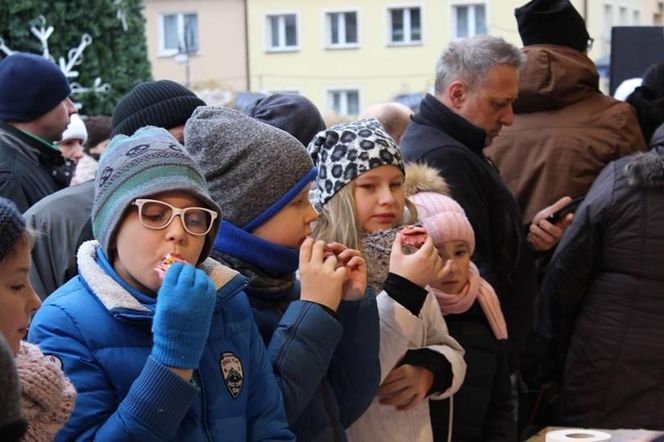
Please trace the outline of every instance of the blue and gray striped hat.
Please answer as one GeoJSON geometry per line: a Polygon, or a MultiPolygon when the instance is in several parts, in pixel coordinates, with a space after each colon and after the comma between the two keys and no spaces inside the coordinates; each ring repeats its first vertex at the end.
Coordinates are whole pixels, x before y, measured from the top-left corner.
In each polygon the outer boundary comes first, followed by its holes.
{"type": "MultiPolygon", "coordinates": [[[[201,169],[189,155],[183,146],[169,133],[165,129],[150,126],[137,130],[133,136],[118,135],[114,137],[106,148],[101,158],[95,182],[95,194],[92,212],[92,225],[94,236],[100,243],[105,254],[109,257],[109,246],[126,210],[135,199],[149,197],[162,192],[171,191],[183,191],[200,200],[204,206],[219,213],[217,220],[221,218],[220,208],[210,197],[207,184],[201,169]]],[[[218,220],[207,238],[199,261],[206,259],[218,229],[218,220]]]]}

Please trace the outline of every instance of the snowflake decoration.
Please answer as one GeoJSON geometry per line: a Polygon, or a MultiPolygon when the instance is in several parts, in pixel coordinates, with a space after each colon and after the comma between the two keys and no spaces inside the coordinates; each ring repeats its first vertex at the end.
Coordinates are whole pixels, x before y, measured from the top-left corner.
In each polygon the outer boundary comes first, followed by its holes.
{"type": "MultiPolygon", "coordinates": [[[[58,62],[60,68],[66,78],[75,78],[79,76],[79,72],[74,68],[82,63],[82,57],[84,49],[91,44],[93,40],[89,34],[86,33],[81,36],[81,40],[78,46],[69,50],[67,54],[67,60],[63,57],[59,57],[58,62]]],[[[54,31],[54,27],[50,26],[46,27],[46,20],[43,15],[37,18],[41,26],[31,26],[30,30],[35,37],[39,40],[42,46],[42,56],[48,60],[55,61],[51,55],[48,44],[48,40],[54,31]]],[[[112,87],[107,83],[102,83],[101,77],[97,77],[94,81],[92,86],[86,87],[81,86],[78,82],[71,83],[72,94],[78,94],[91,92],[100,93],[108,93],[112,87]]],[[[0,36],[0,50],[8,56],[15,52],[6,46],[2,38],[0,36]]],[[[82,104],[76,103],[77,108],[81,108],[82,104]]]]}

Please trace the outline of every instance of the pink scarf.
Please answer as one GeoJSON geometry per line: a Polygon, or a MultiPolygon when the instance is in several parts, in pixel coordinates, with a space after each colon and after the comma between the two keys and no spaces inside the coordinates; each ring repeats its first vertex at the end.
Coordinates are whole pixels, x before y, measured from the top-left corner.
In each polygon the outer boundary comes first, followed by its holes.
{"type": "Polygon", "coordinates": [[[469,279],[460,294],[448,294],[438,289],[431,287],[428,288],[436,297],[443,315],[452,314],[459,314],[468,310],[477,299],[487,319],[494,334],[497,339],[507,339],[507,330],[505,321],[498,298],[490,284],[481,278],[478,270],[474,263],[471,262],[469,268],[469,279]]]}
{"type": "Polygon", "coordinates": [[[28,430],[25,436],[25,441],[52,441],[57,433],[68,419],[74,406],[76,395],[76,391],[70,382],[64,375],[57,360],[52,357],[44,356],[37,346],[22,341],[15,362],[22,389],[22,412],[27,419],[29,424],[28,430]]]}

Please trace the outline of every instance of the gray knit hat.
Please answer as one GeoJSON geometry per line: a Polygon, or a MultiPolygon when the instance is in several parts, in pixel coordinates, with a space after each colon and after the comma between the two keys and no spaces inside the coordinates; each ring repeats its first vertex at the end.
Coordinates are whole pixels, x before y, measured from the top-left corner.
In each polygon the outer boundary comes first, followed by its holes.
{"type": "Polygon", "coordinates": [[[379,121],[374,118],[369,118],[350,123],[334,126],[318,133],[310,143],[307,149],[318,169],[318,173],[314,191],[311,196],[317,206],[322,206],[343,187],[361,174],[379,166],[388,165],[393,165],[404,171],[404,163],[398,146],[379,121]]]}
{"type": "Polygon", "coordinates": [[[210,187],[211,196],[223,209],[223,219],[250,233],[274,215],[315,178],[316,172],[304,146],[290,134],[232,109],[208,106],[197,108],[185,126],[185,147],[202,168],[210,187]]]}
{"type": "Polygon", "coordinates": [[[18,239],[22,235],[26,228],[25,220],[13,202],[0,196],[0,261],[6,258],[12,250],[18,239]]]}
{"type": "MultiPolygon", "coordinates": [[[[109,246],[126,210],[135,199],[149,196],[168,191],[183,191],[199,199],[204,206],[220,213],[219,207],[210,197],[205,179],[200,168],[171,134],[161,128],[147,127],[138,130],[132,137],[121,135],[115,136],[104,151],[100,160],[99,171],[95,180],[95,194],[92,211],[92,225],[94,236],[99,242],[107,256],[109,256],[109,246]]],[[[209,235],[200,258],[201,262],[208,256],[219,224],[218,220],[209,235]]]]}

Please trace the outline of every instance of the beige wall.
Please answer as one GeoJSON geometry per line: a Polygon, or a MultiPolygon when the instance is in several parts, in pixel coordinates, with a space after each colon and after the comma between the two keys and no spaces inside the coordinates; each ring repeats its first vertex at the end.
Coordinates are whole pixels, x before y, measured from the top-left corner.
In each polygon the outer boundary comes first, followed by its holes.
{"type": "MultiPolygon", "coordinates": [[[[432,86],[435,62],[439,54],[452,38],[452,9],[454,5],[485,4],[488,33],[503,38],[518,46],[522,46],[513,12],[515,8],[525,4],[525,0],[281,0],[248,0],[249,54],[251,90],[270,92],[287,90],[302,93],[316,103],[324,114],[329,110],[327,90],[349,88],[360,90],[360,109],[375,103],[389,100],[401,93],[427,92],[432,86]],[[418,6],[422,7],[422,44],[410,46],[396,47],[387,45],[387,6],[418,6]],[[359,47],[352,49],[326,49],[325,44],[325,11],[354,10],[358,12],[359,34],[359,47]],[[266,15],[275,13],[297,13],[299,48],[293,52],[271,52],[266,50],[266,15]]],[[[617,18],[621,6],[627,8],[628,25],[633,24],[633,10],[640,10],[640,25],[652,25],[658,0],[587,0],[588,29],[595,42],[589,58],[596,60],[608,54],[609,46],[602,38],[607,32],[603,14],[605,4],[610,4],[617,18]]],[[[571,0],[578,11],[584,14],[584,0],[571,0]]]]}
{"type": "Polygon", "coordinates": [[[184,64],[178,64],[172,56],[164,56],[159,53],[160,13],[196,12],[198,16],[199,38],[199,53],[191,56],[189,62],[190,84],[193,89],[216,88],[234,91],[246,91],[246,49],[244,0],[144,0],[144,15],[146,19],[146,29],[149,60],[151,64],[153,77],[157,79],[169,79],[186,84],[186,68],[184,64]]]}

